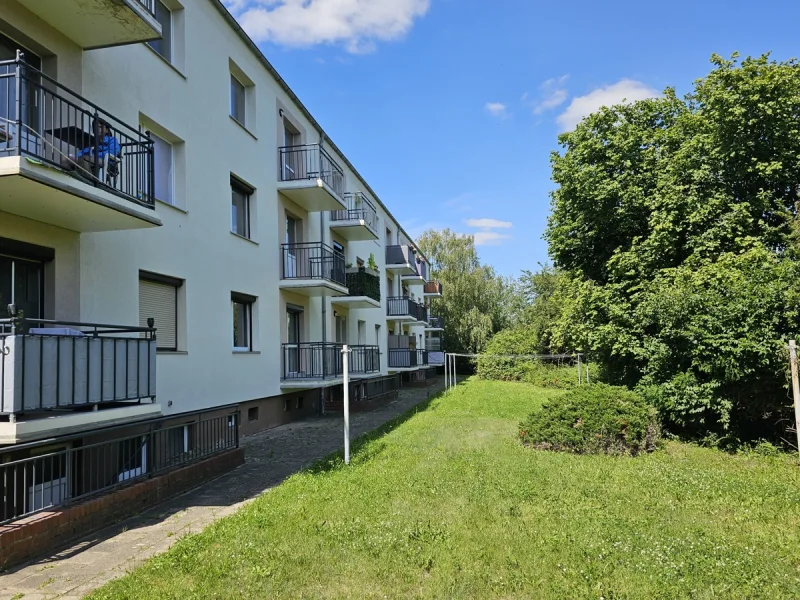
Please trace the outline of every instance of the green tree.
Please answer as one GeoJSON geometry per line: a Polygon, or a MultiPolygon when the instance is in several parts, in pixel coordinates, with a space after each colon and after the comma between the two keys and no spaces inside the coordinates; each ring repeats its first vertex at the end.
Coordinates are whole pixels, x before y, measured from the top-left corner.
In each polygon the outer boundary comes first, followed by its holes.
{"type": "Polygon", "coordinates": [[[449,352],[473,353],[480,352],[494,333],[507,325],[508,315],[503,306],[503,299],[507,294],[508,285],[490,266],[481,264],[472,236],[458,234],[448,229],[439,231],[427,230],[417,239],[420,249],[432,263],[431,277],[443,283],[444,295],[434,310],[445,318],[444,344],[449,352]]]}
{"type": "Polygon", "coordinates": [[[767,57],[728,60],[712,56],[713,70],[683,99],[668,88],[660,98],[602,109],[559,138],[563,150],[552,154],[553,177],[558,186],[552,195],[552,212],[545,237],[557,266],[570,274],[573,284],[552,336],[561,343],[593,352],[611,381],[644,387],[658,401],[673,427],[696,433],[730,430],[741,436],[755,436],[778,421],[785,400],[784,343],[799,327],[794,303],[797,272],[791,253],[800,173],[800,67],[795,61],[777,62],[767,57]]]}

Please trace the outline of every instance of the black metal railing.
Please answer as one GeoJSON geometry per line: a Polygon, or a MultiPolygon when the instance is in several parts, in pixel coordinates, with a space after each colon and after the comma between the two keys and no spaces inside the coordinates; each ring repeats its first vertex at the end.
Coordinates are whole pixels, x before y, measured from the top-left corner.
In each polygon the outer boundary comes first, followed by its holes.
{"type": "Polygon", "coordinates": [[[344,199],[347,206],[347,210],[341,210],[331,211],[330,216],[332,222],[343,221],[363,221],[365,226],[372,230],[377,236],[378,221],[377,212],[375,208],[365,195],[360,192],[344,194],[344,199]]]}
{"type": "Polygon", "coordinates": [[[404,245],[386,246],[386,266],[397,265],[404,265],[408,264],[416,272],[417,267],[416,258],[416,254],[410,246],[404,245]]]}
{"type": "Polygon", "coordinates": [[[387,298],[387,316],[392,317],[411,317],[417,321],[423,322],[427,321],[427,310],[425,306],[408,297],[393,297],[387,298]]]}
{"type": "Polygon", "coordinates": [[[344,171],[319,143],[309,145],[286,146],[279,148],[279,172],[280,180],[286,182],[308,180],[321,180],[327,184],[338,197],[343,199],[344,193],[344,171]]]}
{"type": "Polygon", "coordinates": [[[156,329],[152,327],[132,327],[37,319],[0,319],[0,414],[14,415],[26,412],[89,406],[108,403],[154,398],[156,394],[156,329]]]}
{"type": "Polygon", "coordinates": [[[346,282],[345,259],[343,254],[323,243],[299,243],[281,245],[282,265],[282,279],[324,279],[345,286],[346,282]]]}
{"type": "Polygon", "coordinates": [[[320,342],[302,342],[282,344],[283,380],[316,379],[322,380],[341,377],[343,372],[342,354],[343,344],[320,342]]]}
{"type": "Polygon", "coordinates": [[[28,156],[70,172],[82,181],[149,208],[154,208],[154,163],[153,142],[145,132],[128,125],[25,62],[22,54],[18,52],[16,60],[0,61],[0,156],[28,156]]]}
{"type": "Polygon", "coordinates": [[[361,268],[359,271],[346,274],[346,283],[349,292],[348,295],[353,297],[364,296],[380,302],[381,298],[380,285],[380,278],[367,272],[361,268]]]}
{"type": "Polygon", "coordinates": [[[165,418],[140,422],[133,425],[141,431],[135,434],[86,445],[73,445],[73,441],[91,435],[107,435],[124,427],[130,429],[130,424],[29,444],[16,445],[0,451],[0,525],[48,509],[61,506],[147,478],[237,447],[239,443],[238,413],[207,417],[202,412],[181,417],[191,418],[191,422],[164,428],[165,418]],[[41,447],[58,447],[61,443],[65,447],[32,457],[16,458],[21,453],[31,454],[41,447]]]}
{"type": "Polygon", "coordinates": [[[427,281],[424,286],[424,293],[434,295],[442,295],[443,291],[442,284],[438,281],[434,280],[432,281],[427,281]]]}
{"type": "Polygon", "coordinates": [[[135,0],[135,2],[144,8],[151,16],[156,17],[156,0],[135,0]]]}
{"type": "Polygon", "coordinates": [[[432,329],[444,329],[444,318],[430,315],[428,317],[428,327],[432,329]]]}
{"type": "Polygon", "coordinates": [[[422,261],[417,261],[417,273],[423,280],[427,281],[428,275],[428,266],[426,262],[422,261]]]}
{"type": "Polygon", "coordinates": [[[377,346],[355,345],[349,347],[351,351],[349,358],[349,369],[352,374],[366,374],[380,372],[380,348],[377,346]]]}
{"type": "Polygon", "coordinates": [[[388,350],[388,364],[389,368],[410,368],[428,366],[428,350],[420,350],[396,348],[388,350]]]}

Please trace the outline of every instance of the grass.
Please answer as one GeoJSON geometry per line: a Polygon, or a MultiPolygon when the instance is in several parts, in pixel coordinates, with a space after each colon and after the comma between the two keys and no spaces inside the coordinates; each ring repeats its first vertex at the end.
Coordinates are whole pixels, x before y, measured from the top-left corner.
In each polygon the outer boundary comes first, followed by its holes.
{"type": "Polygon", "coordinates": [[[295,476],[230,517],[217,522],[202,533],[183,538],[171,550],[89,596],[93,600],[127,598],[567,598],[800,598],[800,472],[793,458],[735,455],[674,442],[656,453],[635,458],[573,455],[534,451],[521,446],[516,435],[518,422],[545,399],[561,393],[521,384],[472,380],[450,395],[433,399],[426,408],[357,445],[352,467],[345,468],[339,455],[295,476]]]}

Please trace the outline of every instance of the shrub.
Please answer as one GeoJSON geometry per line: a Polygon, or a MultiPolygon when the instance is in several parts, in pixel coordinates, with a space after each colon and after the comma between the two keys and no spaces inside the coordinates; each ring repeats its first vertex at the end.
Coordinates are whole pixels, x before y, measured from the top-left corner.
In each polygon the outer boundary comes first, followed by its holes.
{"type": "Polygon", "coordinates": [[[539,449],[572,452],[582,454],[618,454],[634,456],[642,452],[655,450],[658,435],[657,412],[641,396],[625,388],[599,384],[592,384],[579,387],[568,393],[545,404],[520,424],[519,436],[523,444],[539,449]]]}

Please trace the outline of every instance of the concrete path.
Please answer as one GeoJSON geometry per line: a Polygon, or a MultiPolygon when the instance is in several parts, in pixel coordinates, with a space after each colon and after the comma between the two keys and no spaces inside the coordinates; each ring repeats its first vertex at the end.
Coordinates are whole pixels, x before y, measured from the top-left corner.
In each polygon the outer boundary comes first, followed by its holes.
{"type": "MultiPolygon", "coordinates": [[[[61,552],[15,569],[0,576],[0,600],[43,600],[48,599],[77,600],[105,583],[138,567],[151,557],[166,550],[185,534],[200,531],[212,522],[235,512],[241,505],[277,485],[287,477],[344,446],[341,414],[313,418],[266,431],[240,440],[246,452],[245,464],[230,473],[150,510],[93,534],[61,552]]],[[[405,388],[400,392],[398,400],[370,412],[354,414],[351,419],[352,438],[375,429],[444,388],[442,379],[437,383],[427,388],[405,388]]]]}

